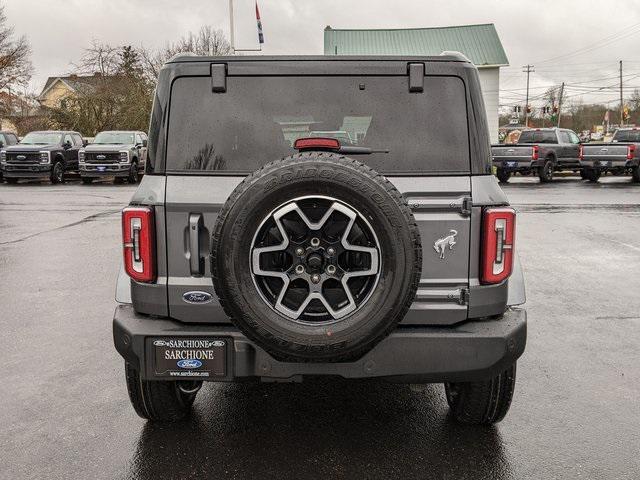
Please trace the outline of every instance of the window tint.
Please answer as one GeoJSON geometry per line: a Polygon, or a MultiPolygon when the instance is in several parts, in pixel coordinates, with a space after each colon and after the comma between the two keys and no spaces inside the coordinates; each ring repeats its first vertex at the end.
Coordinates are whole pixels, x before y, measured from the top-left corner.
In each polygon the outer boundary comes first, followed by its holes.
{"type": "Polygon", "coordinates": [[[615,142],[640,142],[640,130],[617,130],[614,135],[612,141],[615,142]]]}
{"type": "Polygon", "coordinates": [[[408,93],[407,77],[313,77],[228,77],[226,94],[211,93],[210,77],[182,77],[174,82],[171,95],[166,168],[170,171],[196,170],[203,171],[250,172],[269,162],[296,152],[292,147],[295,139],[309,137],[336,137],[342,145],[365,147],[389,153],[373,153],[356,157],[381,172],[467,173],[470,169],[465,88],[461,79],[454,77],[425,77],[424,93],[408,93]]]}
{"type": "Polygon", "coordinates": [[[525,130],[520,136],[518,143],[545,143],[552,144],[557,142],[556,135],[554,131],[546,130],[525,130]]]}

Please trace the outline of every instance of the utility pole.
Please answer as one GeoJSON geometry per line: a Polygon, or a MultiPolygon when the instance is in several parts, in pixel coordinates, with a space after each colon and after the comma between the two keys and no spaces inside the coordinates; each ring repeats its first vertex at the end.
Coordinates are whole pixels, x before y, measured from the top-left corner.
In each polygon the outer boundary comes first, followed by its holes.
{"type": "Polygon", "coordinates": [[[528,127],[529,107],[529,87],[530,73],[535,72],[534,68],[533,70],[533,65],[527,65],[522,67],[524,72],[528,73],[527,74],[526,94],[525,111],[525,127],[528,127]]]}
{"type": "Polygon", "coordinates": [[[235,38],[234,27],[233,0],[229,0],[229,5],[230,27],[230,42],[233,53],[235,53],[235,38]]]}
{"type": "Polygon", "coordinates": [[[562,82],[560,89],[558,105],[558,110],[557,125],[558,129],[560,127],[561,117],[561,112],[562,104],[564,89],[565,84],[562,82]]]}
{"type": "Polygon", "coordinates": [[[620,89],[620,126],[624,126],[624,115],[623,94],[623,70],[622,61],[619,61],[620,89]]]}

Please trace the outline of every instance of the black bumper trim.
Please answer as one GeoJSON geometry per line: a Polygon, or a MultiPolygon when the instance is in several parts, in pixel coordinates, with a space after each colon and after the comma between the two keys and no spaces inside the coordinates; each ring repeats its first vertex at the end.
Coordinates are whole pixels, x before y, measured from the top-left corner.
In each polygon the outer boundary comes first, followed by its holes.
{"type": "Polygon", "coordinates": [[[245,337],[237,328],[227,325],[200,325],[186,324],[166,319],[159,319],[135,313],[131,305],[119,305],[116,309],[113,322],[114,343],[117,350],[125,359],[141,372],[143,378],[152,380],[152,367],[147,354],[145,361],[145,339],[151,337],[222,337],[233,340],[229,354],[228,377],[216,381],[231,381],[243,377],[260,377],[266,380],[300,380],[303,375],[333,375],[348,378],[383,378],[410,383],[424,383],[452,381],[472,381],[490,378],[503,371],[518,359],[524,350],[526,341],[526,311],[522,309],[511,309],[498,319],[482,321],[470,321],[455,327],[399,327],[360,359],[346,363],[299,363],[278,361],[245,337]]]}

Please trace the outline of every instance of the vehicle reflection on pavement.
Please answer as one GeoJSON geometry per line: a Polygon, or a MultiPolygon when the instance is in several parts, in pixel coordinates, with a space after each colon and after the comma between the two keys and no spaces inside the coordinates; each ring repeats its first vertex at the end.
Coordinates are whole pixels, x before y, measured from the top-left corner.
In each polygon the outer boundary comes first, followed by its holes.
{"type": "Polygon", "coordinates": [[[238,384],[206,385],[197,400],[192,418],[181,424],[164,426],[146,423],[142,429],[136,450],[129,464],[127,478],[153,479],[168,475],[189,478],[211,477],[222,478],[499,478],[512,478],[512,472],[497,428],[463,426],[454,423],[448,416],[442,385],[434,385],[416,393],[407,386],[378,381],[349,382],[339,379],[313,379],[300,384],[238,384]]]}

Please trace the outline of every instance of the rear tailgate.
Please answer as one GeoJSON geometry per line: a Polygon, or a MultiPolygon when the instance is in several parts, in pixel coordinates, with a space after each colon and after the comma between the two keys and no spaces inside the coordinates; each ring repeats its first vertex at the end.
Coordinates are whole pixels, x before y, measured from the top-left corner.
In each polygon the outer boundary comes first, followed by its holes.
{"type": "Polygon", "coordinates": [[[532,161],[533,153],[533,145],[520,146],[518,145],[502,145],[500,146],[492,146],[492,156],[494,165],[503,166],[503,162],[526,162],[528,163],[532,161]]]}
{"type": "Polygon", "coordinates": [[[620,160],[627,160],[628,144],[622,143],[603,143],[599,144],[587,144],[583,145],[583,160],[603,160],[607,161],[620,160]]]}

